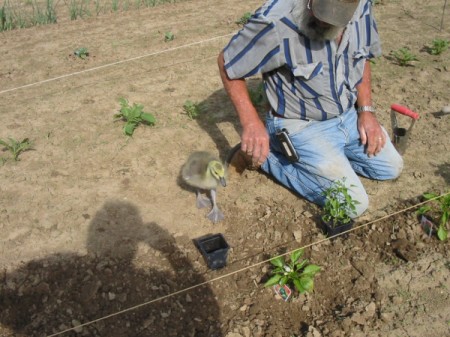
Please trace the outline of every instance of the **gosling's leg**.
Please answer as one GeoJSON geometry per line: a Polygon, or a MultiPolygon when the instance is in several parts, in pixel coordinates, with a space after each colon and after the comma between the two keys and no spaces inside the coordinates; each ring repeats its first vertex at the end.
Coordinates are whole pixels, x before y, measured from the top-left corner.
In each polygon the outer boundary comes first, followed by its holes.
{"type": "Polygon", "coordinates": [[[217,190],[213,189],[209,192],[211,193],[211,198],[213,207],[209,214],[206,217],[214,223],[216,223],[224,219],[224,216],[220,209],[218,207],[216,201],[216,191],[217,190]]]}
{"type": "Polygon", "coordinates": [[[200,191],[201,190],[197,190],[196,193],[197,194],[196,203],[197,208],[201,209],[202,208],[211,207],[212,204],[210,199],[203,195],[200,191]]]}

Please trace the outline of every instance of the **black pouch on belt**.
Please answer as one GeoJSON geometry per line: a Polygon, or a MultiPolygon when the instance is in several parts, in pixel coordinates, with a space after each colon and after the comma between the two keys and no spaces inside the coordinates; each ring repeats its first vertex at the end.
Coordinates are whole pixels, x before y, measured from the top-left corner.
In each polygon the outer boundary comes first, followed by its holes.
{"type": "Polygon", "coordinates": [[[280,146],[281,150],[288,160],[292,163],[296,162],[300,159],[289,137],[289,132],[285,129],[281,129],[283,130],[276,132],[276,136],[280,144],[280,146]]]}

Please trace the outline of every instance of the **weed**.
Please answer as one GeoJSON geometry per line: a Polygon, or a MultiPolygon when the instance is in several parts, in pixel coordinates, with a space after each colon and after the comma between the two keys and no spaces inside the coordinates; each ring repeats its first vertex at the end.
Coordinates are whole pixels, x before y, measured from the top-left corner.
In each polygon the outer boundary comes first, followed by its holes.
{"type": "Polygon", "coordinates": [[[334,227],[340,224],[348,224],[351,220],[350,215],[356,215],[356,205],[359,204],[359,201],[353,199],[348,193],[348,189],[345,185],[345,178],[341,181],[337,180],[331,184],[331,186],[324,191],[323,194],[325,198],[325,203],[323,209],[323,213],[322,217],[323,221],[330,223],[334,227]]]}
{"type": "Polygon", "coordinates": [[[271,271],[272,277],[263,285],[266,287],[273,286],[278,284],[282,286],[287,285],[293,285],[298,291],[301,294],[305,292],[311,292],[314,287],[314,275],[322,269],[318,266],[313,264],[309,264],[307,259],[300,260],[303,254],[303,249],[299,249],[291,253],[290,258],[290,262],[286,262],[283,257],[277,257],[269,261],[276,267],[271,271]]]}
{"type": "Polygon", "coordinates": [[[448,234],[447,225],[450,218],[450,192],[445,195],[439,196],[433,193],[426,193],[422,196],[427,200],[431,200],[435,202],[432,204],[429,203],[419,208],[416,212],[420,215],[424,215],[431,211],[439,212],[439,227],[437,233],[438,238],[442,241],[444,241],[448,238],[448,234]],[[436,206],[437,203],[439,207],[436,206]],[[439,210],[436,209],[439,208],[439,210]]]}
{"type": "Polygon", "coordinates": [[[450,41],[445,39],[434,39],[432,42],[431,48],[430,46],[428,49],[430,54],[435,55],[439,55],[444,52],[448,49],[450,45],[450,41]]]}
{"type": "Polygon", "coordinates": [[[189,118],[189,119],[193,120],[197,118],[203,111],[203,106],[200,104],[195,102],[189,101],[191,100],[186,100],[183,106],[183,108],[189,118]]]}
{"type": "Polygon", "coordinates": [[[87,48],[85,47],[80,47],[74,51],[74,55],[82,59],[86,59],[89,55],[89,52],[87,48]]]}
{"type": "Polygon", "coordinates": [[[175,37],[175,36],[172,32],[168,31],[170,32],[165,32],[164,37],[164,41],[166,42],[173,41],[175,37]]]}
{"type": "Polygon", "coordinates": [[[31,149],[32,144],[28,138],[26,138],[21,141],[17,141],[16,139],[9,137],[7,141],[0,139],[0,145],[3,145],[6,149],[10,151],[13,156],[14,161],[19,161],[19,154],[29,149],[31,149]]]}
{"type": "Polygon", "coordinates": [[[395,59],[400,66],[406,66],[410,64],[410,62],[419,60],[417,58],[406,46],[395,51],[392,51],[391,54],[395,59]]]}
{"type": "Polygon", "coordinates": [[[252,16],[252,13],[248,12],[246,12],[241,18],[234,22],[239,25],[244,25],[249,21],[252,16]]]}
{"type": "Polygon", "coordinates": [[[156,121],[155,117],[151,114],[143,111],[143,105],[138,104],[134,103],[131,107],[128,102],[125,98],[119,98],[121,108],[119,113],[114,115],[115,118],[124,120],[126,123],[123,129],[125,135],[129,136],[133,135],[134,131],[139,124],[144,123],[150,125],[155,125],[156,121]]]}

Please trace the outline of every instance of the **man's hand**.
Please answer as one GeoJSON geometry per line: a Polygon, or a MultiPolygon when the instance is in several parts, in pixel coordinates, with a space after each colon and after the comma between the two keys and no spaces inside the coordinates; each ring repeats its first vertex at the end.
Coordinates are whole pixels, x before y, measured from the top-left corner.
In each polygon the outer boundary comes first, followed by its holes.
{"type": "Polygon", "coordinates": [[[243,125],[243,132],[241,138],[241,150],[252,158],[252,164],[255,166],[260,166],[267,158],[269,151],[269,137],[266,129],[262,121],[258,120],[250,124],[243,125]]]}
{"type": "Polygon", "coordinates": [[[366,146],[366,152],[369,157],[376,155],[381,151],[384,146],[386,142],[386,136],[376,118],[371,112],[364,111],[358,114],[358,128],[362,144],[366,146]]]}

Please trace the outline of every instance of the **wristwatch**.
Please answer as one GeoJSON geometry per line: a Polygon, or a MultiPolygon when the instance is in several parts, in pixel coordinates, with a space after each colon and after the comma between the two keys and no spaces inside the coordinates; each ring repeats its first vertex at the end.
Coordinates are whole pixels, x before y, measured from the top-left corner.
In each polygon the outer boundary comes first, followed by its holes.
{"type": "Polygon", "coordinates": [[[361,106],[357,108],[357,113],[360,113],[365,111],[373,113],[377,112],[376,111],[375,107],[371,106],[361,106]]]}

